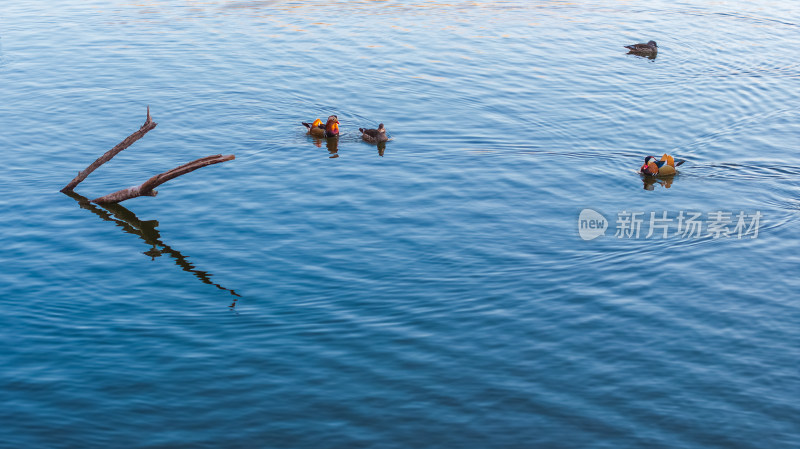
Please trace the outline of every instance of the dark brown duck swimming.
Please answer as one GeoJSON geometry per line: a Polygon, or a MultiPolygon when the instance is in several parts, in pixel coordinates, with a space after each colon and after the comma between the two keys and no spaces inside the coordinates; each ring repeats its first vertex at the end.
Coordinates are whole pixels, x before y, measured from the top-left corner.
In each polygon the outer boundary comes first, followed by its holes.
{"type": "Polygon", "coordinates": [[[371,129],[359,128],[359,130],[362,134],[362,140],[372,143],[386,142],[388,139],[385,128],[383,123],[380,123],[377,129],[371,129]]]}
{"type": "Polygon", "coordinates": [[[658,50],[657,45],[655,41],[652,40],[646,43],[639,43],[625,46],[625,48],[629,49],[629,54],[633,54],[643,56],[655,56],[658,50]]]}

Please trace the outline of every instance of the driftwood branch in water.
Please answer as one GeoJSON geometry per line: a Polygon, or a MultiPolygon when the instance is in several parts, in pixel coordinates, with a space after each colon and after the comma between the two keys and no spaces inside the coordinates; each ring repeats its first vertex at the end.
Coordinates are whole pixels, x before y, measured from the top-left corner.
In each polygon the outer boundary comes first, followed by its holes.
{"type": "Polygon", "coordinates": [[[234,155],[214,155],[201,158],[152,177],[139,186],[133,186],[92,200],[92,202],[100,204],[113,203],[118,203],[125,200],[141,196],[156,196],[157,192],[154,189],[158,186],[170,180],[182,175],[203,167],[235,159],[234,155]]]}
{"type": "Polygon", "coordinates": [[[60,191],[64,193],[72,192],[77,185],[88,177],[92,172],[138,140],[148,132],[156,127],[157,123],[153,122],[150,114],[149,105],[147,108],[147,115],[145,123],[136,131],[110,150],[96,160],[90,165],[82,171],[69,183],[60,191]]]}

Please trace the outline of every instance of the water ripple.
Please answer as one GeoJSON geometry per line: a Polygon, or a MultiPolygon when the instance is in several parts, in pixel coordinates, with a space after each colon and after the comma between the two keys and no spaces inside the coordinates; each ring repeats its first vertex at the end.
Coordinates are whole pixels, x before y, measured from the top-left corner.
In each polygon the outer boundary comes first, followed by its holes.
{"type": "Polygon", "coordinates": [[[307,1],[117,2],[63,0],[45,5],[21,1],[4,6],[0,56],[0,143],[7,158],[1,205],[3,307],[0,358],[0,420],[13,447],[275,446],[280,447],[798,447],[796,386],[799,279],[776,275],[776,268],[800,265],[799,240],[796,85],[799,64],[785,50],[796,34],[797,12],[786,2],[739,4],[584,2],[307,1]],[[77,192],[88,198],[137,183],[160,171],[208,154],[235,153],[236,161],[173,180],[154,198],[139,198],[103,209],[57,192],[65,181],[140,125],[147,104],[160,126],[79,185],[77,192]],[[763,213],[758,238],[617,237],[613,228],[621,211],[763,213]],[[689,160],[674,178],[649,184],[636,173],[644,156],[666,153],[689,160]],[[589,242],[579,238],[576,219],[585,207],[601,213],[611,224],[606,235],[589,242]],[[333,142],[309,138],[299,122],[338,114],[343,134],[333,142]],[[356,129],[385,123],[393,139],[382,148],[362,142],[356,129]],[[656,39],[661,50],[654,60],[627,54],[622,45],[656,39]]]}

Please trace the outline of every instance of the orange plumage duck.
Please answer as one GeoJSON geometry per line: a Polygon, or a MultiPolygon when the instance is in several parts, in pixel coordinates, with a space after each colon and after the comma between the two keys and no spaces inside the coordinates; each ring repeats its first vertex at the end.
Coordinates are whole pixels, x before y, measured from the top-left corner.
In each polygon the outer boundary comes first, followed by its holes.
{"type": "Polygon", "coordinates": [[[640,168],[640,174],[647,176],[668,176],[675,175],[677,172],[676,168],[684,163],[686,161],[682,159],[675,160],[671,155],[664,154],[659,162],[654,156],[646,156],[644,163],[640,168]]]}
{"type": "Polygon", "coordinates": [[[327,122],[323,125],[321,120],[317,119],[311,124],[302,121],[302,123],[307,129],[307,133],[313,137],[324,138],[337,137],[339,134],[339,122],[336,115],[332,115],[328,117],[327,122]]]}

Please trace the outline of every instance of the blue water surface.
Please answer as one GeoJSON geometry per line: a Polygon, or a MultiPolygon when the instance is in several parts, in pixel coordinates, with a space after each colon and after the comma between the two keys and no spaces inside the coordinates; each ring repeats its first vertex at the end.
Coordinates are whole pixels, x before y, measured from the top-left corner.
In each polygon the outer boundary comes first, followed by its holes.
{"type": "Polygon", "coordinates": [[[800,166],[795,155],[800,144],[800,5],[784,1],[517,1],[453,2],[413,0],[364,1],[4,0],[0,5],[0,145],[5,169],[0,191],[0,448],[37,448],[785,448],[800,448],[800,279],[800,166]],[[202,156],[234,153],[237,159],[188,174],[160,186],[158,195],[102,207],[88,201],[202,156]],[[148,105],[157,127],[66,195],[58,191],[82,169],[143,124],[148,105]],[[687,161],[674,179],[644,180],[636,173],[645,156],[666,153],[687,161]],[[322,141],[307,137],[302,122],[337,114],[343,131],[338,140],[322,141]],[[577,217],[588,208],[605,219],[606,234],[584,241],[577,217]],[[357,129],[385,123],[392,139],[382,148],[363,142],[357,129]],[[622,45],[657,40],[655,59],[626,54],[622,45]],[[698,213],[703,227],[697,235],[678,232],[679,214],[698,213]],[[623,224],[630,215],[642,219],[638,236],[623,224]],[[651,212],[668,227],[651,233],[651,212]],[[715,216],[729,234],[708,232],[715,216]],[[739,213],[750,229],[735,230],[739,213]]]}

